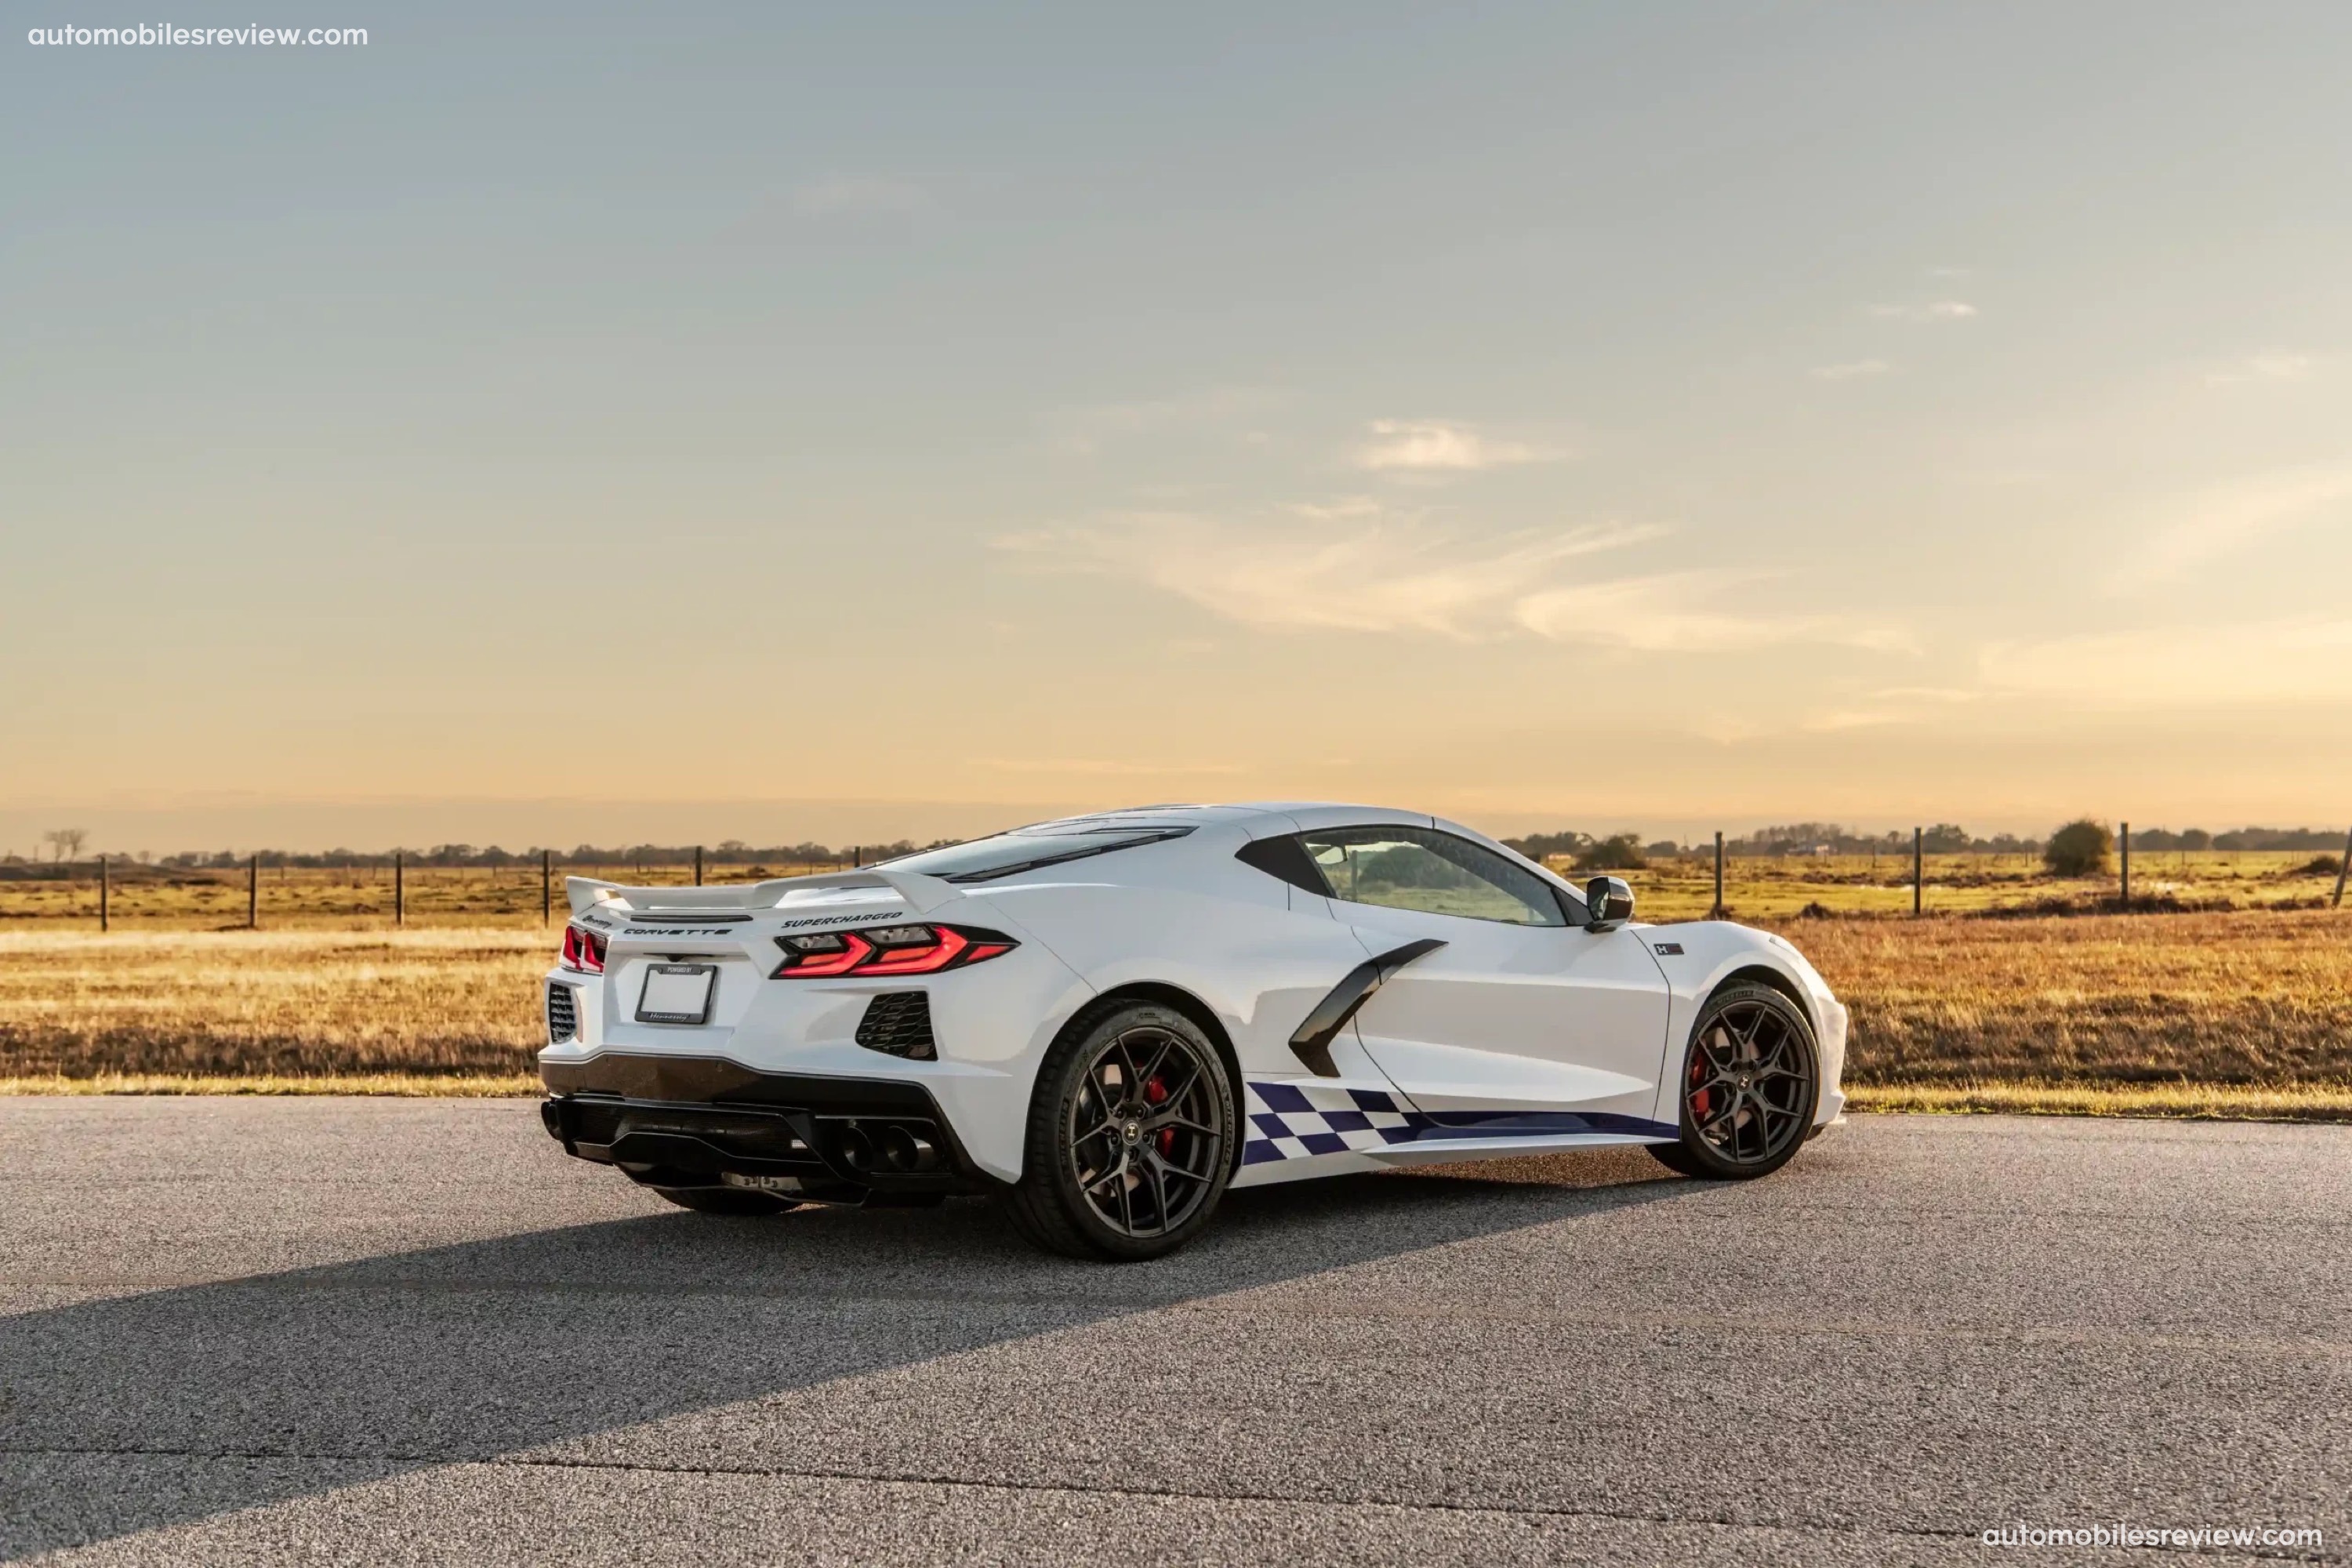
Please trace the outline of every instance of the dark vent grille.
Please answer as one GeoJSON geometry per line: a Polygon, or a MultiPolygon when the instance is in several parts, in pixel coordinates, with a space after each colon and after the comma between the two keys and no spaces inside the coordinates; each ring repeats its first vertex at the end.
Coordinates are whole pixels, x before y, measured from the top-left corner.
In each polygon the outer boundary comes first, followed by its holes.
{"type": "Polygon", "coordinates": [[[574,987],[551,982],[547,984],[546,1008],[550,1043],[561,1044],[577,1038],[579,1027],[574,987]]]}
{"type": "Polygon", "coordinates": [[[912,1059],[930,1060],[937,1058],[927,991],[917,991],[879,994],[872,998],[855,1033],[859,1046],[912,1059]]]}

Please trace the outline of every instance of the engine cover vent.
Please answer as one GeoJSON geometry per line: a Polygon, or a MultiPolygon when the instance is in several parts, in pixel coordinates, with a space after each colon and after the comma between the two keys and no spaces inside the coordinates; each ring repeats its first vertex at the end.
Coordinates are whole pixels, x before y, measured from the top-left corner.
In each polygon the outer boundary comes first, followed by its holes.
{"type": "Polygon", "coordinates": [[[551,981],[547,985],[546,1010],[549,1038],[552,1044],[562,1044],[577,1038],[580,1030],[574,987],[551,981]]]}

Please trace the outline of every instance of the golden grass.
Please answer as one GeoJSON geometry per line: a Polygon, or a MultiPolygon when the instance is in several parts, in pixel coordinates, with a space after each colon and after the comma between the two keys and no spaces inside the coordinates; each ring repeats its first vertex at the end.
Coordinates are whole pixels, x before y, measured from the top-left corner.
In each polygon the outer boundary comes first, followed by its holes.
{"type": "MultiPolygon", "coordinates": [[[[1868,1104],[1882,1091],[1910,1090],[1920,1107],[1963,1108],[1998,1090],[2060,1109],[2073,1097],[2125,1094],[2129,1103],[2198,1105],[2257,1106],[2273,1093],[2320,1104],[2352,1082],[2352,916],[2315,910],[2219,914],[2015,919],[1801,920],[1779,922],[1846,1000],[1854,1018],[1846,1080],[1868,1104]]],[[[535,930],[462,929],[387,931],[89,932],[24,928],[0,931],[0,1081],[10,1093],[58,1092],[61,1082],[99,1086],[93,1092],[526,1092],[540,1034],[539,980],[552,958],[553,937],[535,930]]]]}
{"type": "Polygon", "coordinates": [[[2040,919],[1806,920],[1779,926],[1819,968],[1853,1014],[1848,1079],[1860,1084],[1965,1084],[1977,1081],[2141,1084],[2169,1082],[2274,1086],[2352,1081],[2352,917],[2329,911],[2242,911],[2220,914],[2040,919]]]}
{"type": "Polygon", "coordinates": [[[2352,1083],[2305,1085],[2273,1089],[2249,1089],[2210,1085],[2168,1084],[2129,1087],[2074,1084],[1983,1083],[1957,1086],[1928,1085],[1857,1086],[1850,1090],[1848,1110],[1868,1113],[2010,1114],[2171,1119],[2352,1121],[2352,1083]]]}
{"type": "Polygon", "coordinates": [[[538,981],[551,961],[553,939],[537,932],[453,930],[396,932],[76,933],[61,931],[0,931],[0,1074],[36,1078],[137,1074],[299,1077],[357,1073],[506,1075],[530,1071],[540,1027],[538,981]]]}
{"type": "Polygon", "coordinates": [[[305,1076],[188,1076],[109,1073],[85,1077],[0,1077],[0,1097],[54,1096],[358,1096],[422,1098],[488,1098],[536,1097],[545,1091],[536,1075],[352,1074],[305,1076]]]}
{"type": "MultiPolygon", "coordinates": [[[[1726,902],[1737,919],[1789,918],[1811,904],[1843,914],[1908,915],[1911,906],[1909,858],[1902,855],[1734,858],[1727,868],[1726,902]]],[[[2305,871],[2314,851],[2142,852],[2135,859],[2134,897],[2189,905],[2250,908],[2309,905],[2332,892],[2333,878],[2305,871]]],[[[2116,879],[2050,879],[2032,856],[1932,855],[1925,861],[1928,912],[1962,913],[2054,903],[2089,908],[2116,898],[2116,879]]],[[[387,863],[351,868],[266,868],[260,874],[258,919],[262,929],[393,929],[393,874],[387,863]]],[[[541,929],[540,868],[531,864],[498,868],[410,867],[405,873],[407,927],[541,929]]],[[[110,900],[110,916],[119,929],[220,931],[245,927],[247,889],[244,868],[172,870],[118,864],[110,900]]],[[[0,926],[98,928],[99,897],[94,872],[85,864],[75,879],[0,878],[0,926]]],[[[1700,856],[1659,861],[1628,876],[1645,920],[1700,919],[1713,900],[1711,858],[1700,856]]],[[[621,865],[555,868],[551,899],[557,921],[564,914],[563,877],[573,872],[624,882],[677,885],[692,881],[692,867],[621,865]]],[[[713,884],[836,869],[834,865],[782,864],[761,867],[708,867],[713,884]]],[[[1573,880],[1580,877],[1564,859],[1553,864],[1573,880]]]]}
{"type": "MultiPolygon", "coordinates": [[[[258,919],[261,929],[312,930],[394,929],[394,879],[388,860],[380,866],[346,868],[264,868],[258,876],[258,919]]],[[[246,868],[170,870],[117,863],[112,872],[109,915],[117,929],[217,931],[246,928],[248,893],[246,868]]],[[[496,868],[408,867],[404,875],[405,926],[542,930],[541,868],[533,864],[496,868]]],[[[0,879],[0,926],[57,924],[98,930],[100,898],[95,871],[84,864],[73,879],[0,879]]],[[[549,890],[554,921],[559,925],[567,911],[563,880],[568,874],[590,875],[625,883],[689,884],[694,873],[690,866],[556,866],[549,890]]],[[[835,866],[793,863],[760,868],[709,866],[706,879],[712,883],[757,881],[753,869],[770,877],[835,870],[835,866]]]]}
{"type": "MultiPolygon", "coordinates": [[[[1727,864],[1725,901],[1733,918],[1748,921],[1786,919],[1811,905],[1840,914],[1909,915],[1913,905],[1908,852],[1899,855],[1735,858],[1727,864]]],[[[2141,852],[2134,857],[2133,899],[2194,907],[2258,908],[2309,905],[2332,894],[2333,878],[2303,871],[2316,857],[2312,851],[2141,852]]],[[[1925,908],[1928,914],[1964,914],[2053,904],[2086,910],[2114,900],[2119,892],[2117,877],[2071,879],[2049,877],[2033,856],[1931,855],[1925,859],[1925,908]]],[[[1705,918],[1713,903],[1712,858],[1704,856],[1654,862],[1647,869],[1627,873],[1642,919],[1656,921],[1705,918]]],[[[1566,860],[1554,860],[1553,867],[1574,882],[1582,879],[1566,860]]]]}

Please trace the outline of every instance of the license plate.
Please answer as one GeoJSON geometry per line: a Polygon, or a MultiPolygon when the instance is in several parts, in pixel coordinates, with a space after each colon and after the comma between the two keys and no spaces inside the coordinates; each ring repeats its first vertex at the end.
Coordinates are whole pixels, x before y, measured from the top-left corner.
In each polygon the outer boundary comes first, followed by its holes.
{"type": "Polygon", "coordinates": [[[719,1179],[723,1185],[761,1192],[779,1193],[799,1193],[802,1189],[802,1182],[798,1177],[727,1172],[721,1173],[719,1179]]]}
{"type": "Polygon", "coordinates": [[[716,965],[704,964],[658,963],[648,965],[635,1016],[639,1023],[698,1026],[707,1023],[716,965]]]}

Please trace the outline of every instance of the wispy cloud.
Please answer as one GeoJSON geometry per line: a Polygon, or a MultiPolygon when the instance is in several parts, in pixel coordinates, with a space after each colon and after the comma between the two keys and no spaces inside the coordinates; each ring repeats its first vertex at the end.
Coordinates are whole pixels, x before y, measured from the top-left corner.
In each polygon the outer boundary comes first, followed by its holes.
{"type": "Polygon", "coordinates": [[[791,208],[802,216],[907,215],[927,211],[936,205],[936,196],[926,183],[900,176],[855,173],[831,173],[796,187],[791,194],[791,208]]]}
{"type": "Polygon", "coordinates": [[[2145,547],[2109,580],[2114,592],[2135,593],[2185,579],[2192,571],[2282,531],[2328,520],[2352,521],[2352,464],[2335,464],[2263,474],[2219,487],[2192,499],[2173,518],[2153,531],[2145,547]]]}
{"type": "Polygon", "coordinates": [[[1811,374],[1816,378],[1831,381],[1842,381],[1874,377],[1888,374],[1894,367],[1886,361],[1876,359],[1865,360],[1828,364],[1815,367],[1811,374]]]}
{"type": "Polygon", "coordinates": [[[1918,303],[1875,304],[1868,307],[1868,313],[1874,318],[1916,321],[1948,321],[1970,319],[1979,314],[1976,307],[1965,301],[1948,299],[1918,303]]]}
{"type": "Polygon", "coordinates": [[[1569,454],[1554,447],[1490,437],[1464,424],[1433,420],[1381,420],[1370,424],[1371,439],[1357,449],[1357,465],[1374,472],[1423,474],[1476,471],[1505,466],[1560,460],[1569,454]]]}
{"type": "Polygon", "coordinates": [[[2206,378],[2209,384],[2216,386],[2232,386],[2263,383],[2293,382],[2307,379],[2316,365],[2315,358],[2306,353],[2271,352],[2252,355],[2210,373],[2206,378]]]}
{"type": "Polygon", "coordinates": [[[1722,599],[1756,580],[1736,574],[1691,571],[1553,587],[1528,595],[1516,605],[1517,617],[1528,628],[1553,640],[1655,652],[1717,653],[1804,643],[1835,645],[1888,652],[1914,650],[1909,633],[1891,625],[1826,615],[1763,615],[1723,607],[1722,599]]]}
{"type": "Polygon", "coordinates": [[[1926,722],[1944,717],[1953,707],[1982,701],[1988,693],[1979,689],[1911,686],[1885,688],[1870,693],[1863,705],[1817,711],[1804,718],[1801,726],[1808,731],[1827,732],[1926,722]]]}
{"type": "Polygon", "coordinates": [[[2307,617],[2237,625],[2168,626],[1990,645],[1979,655],[1979,675],[1986,687],[1996,692],[2037,698],[2087,710],[2238,706],[2252,703],[2352,700],[2352,619],[2307,617]]]}
{"type": "Polygon", "coordinates": [[[1006,536],[997,545],[1066,569],[1099,572],[1142,580],[1230,620],[1258,626],[1381,632],[1412,631],[1473,640],[1508,630],[1517,600],[1549,580],[1564,562],[1655,537],[1665,531],[1655,526],[1614,524],[1473,540],[1414,515],[1350,511],[1345,517],[1246,523],[1186,514],[1157,514],[1119,520],[1107,527],[1006,536]]]}
{"type": "Polygon", "coordinates": [[[1432,635],[1472,642],[1528,634],[1559,642],[1643,651],[1718,652],[1801,642],[1824,642],[1882,649],[1909,647],[1898,630],[1826,616],[1760,616],[1724,602],[1749,580],[1726,574],[1678,573],[1581,581],[1570,575],[1580,561],[1660,537],[1667,531],[1654,524],[1613,523],[1478,538],[1413,514],[1369,511],[1355,499],[1331,506],[1294,510],[1291,521],[1249,524],[1183,513],[1129,518],[1106,527],[1004,536],[995,544],[1058,569],[1102,573],[1144,581],[1229,620],[1264,628],[1432,635]]]}
{"type": "Polygon", "coordinates": [[[1239,763],[1161,763],[1106,759],[1029,758],[976,758],[977,765],[995,771],[1094,776],[1219,776],[1237,774],[1246,770],[1239,763]]]}
{"type": "MultiPolygon", "coordinates": [[[[1048,444],[1060,451],[1078,456],[1091,455],[1111,441],[1172,430],[1210,428],[1252,419],[1283,405],[1286,395],[1273,388],[1223,385],[1162,398],[1064,408],[1051,412],[1041,421],[1048,444]]],[[[1257,446],[1268,439],[1259,431],[1244,431],[1235,437],[1257,446]]]]}

